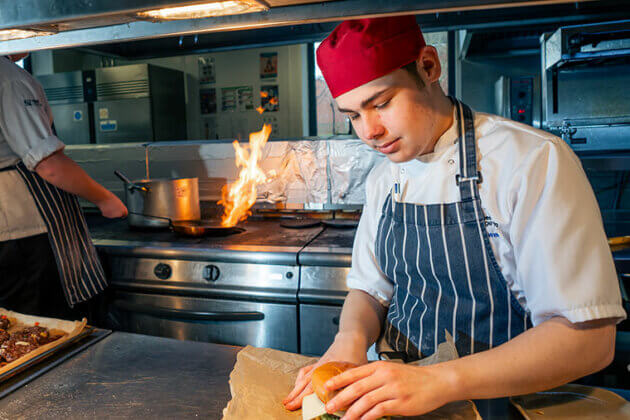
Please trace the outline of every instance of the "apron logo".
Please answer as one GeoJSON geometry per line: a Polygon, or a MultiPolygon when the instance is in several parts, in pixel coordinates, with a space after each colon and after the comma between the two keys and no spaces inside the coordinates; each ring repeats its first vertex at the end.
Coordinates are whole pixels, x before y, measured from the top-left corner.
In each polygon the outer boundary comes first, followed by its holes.
{"type": "Polygon", "coordinates": [[[485,220],[485,225],[488,232],[488,236],[491,238],[496,238],[500,237],[499,233],[497,232],[499,228],[499,224],[493,221],[488,217],[486,217],[485,220]]]}
{"type": "Polygon", "coordinates": [[[37,99],[24,99],[24,102],[25,106],[41,106],[41,102],[37,99]]]}

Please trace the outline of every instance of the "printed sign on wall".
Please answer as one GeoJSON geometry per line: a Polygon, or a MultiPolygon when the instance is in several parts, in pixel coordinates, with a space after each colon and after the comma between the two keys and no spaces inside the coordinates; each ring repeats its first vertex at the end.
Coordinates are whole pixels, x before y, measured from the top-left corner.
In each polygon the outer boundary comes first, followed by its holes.
{"type": "Polygon", "coordinates": [[[263,112],[277,112],[279,109],[279,96],[278,85],[262,85],[260,94],[261,98],[261,105],[263,112]]]}
{"type": "Polygon", "coordinates": [[[215,62],[213,57],[199,57],[198,63],[199,63],[199,84],[216,83],[215,62]]]}
{"type": "Polygon", "coordinates": [[[200,106],[201,114],[213,114],[217,112],[216,92],[216,88],[211,88],[207,89],[200,89],[200,106]]]}
{"type": "Polygon", "coordinates": [[[278,57],[277,52],[271,52],[267,53],[260,53],[260,75],[261,79],[265,79],[276,78],[278,73],[278,57]]]}

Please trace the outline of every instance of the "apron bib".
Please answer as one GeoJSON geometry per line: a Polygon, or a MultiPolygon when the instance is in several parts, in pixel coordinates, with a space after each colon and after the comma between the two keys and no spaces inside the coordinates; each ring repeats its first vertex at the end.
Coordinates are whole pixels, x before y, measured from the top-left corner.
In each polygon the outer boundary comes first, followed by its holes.
{"type": "Polygon", "coordinates": [[[512,294],[498,266],[491,247],[479,196],[478,185],[482,179],[477,167],[476,146],[473,115],[469,107],[452,98],[456,107],[460,169],[455,181],[460,189],[460,202],[422,205],[394,201],[391,191],[385,201],[379,223],[376,240],[376,258],[381,269],[394,284],[394,293],[389,307],[381,341],[386,343],[389,348],[388,356],[402,358],[406,361],[413,361],[433,354],[441,342],[445,341],[445,331],[452,336],[459,355],[463,356],[495,347],[507,341],[531,327],[529,316],[512,294]]]}

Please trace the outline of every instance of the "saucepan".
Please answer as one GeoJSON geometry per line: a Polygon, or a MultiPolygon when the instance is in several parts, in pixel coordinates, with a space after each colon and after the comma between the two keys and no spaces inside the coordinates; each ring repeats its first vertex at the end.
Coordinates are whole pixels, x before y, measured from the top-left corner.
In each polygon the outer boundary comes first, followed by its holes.
{"type": "Polygon", "coordinates": [[[128,222],[130,227],[149,228],[169,228],[169,221],[200,220],[200,214],[198,178],[158,179],[131,181],[119,171],[113,171],[125,184],[125,198],[129,213],[128,222]],[[154,215],[149,217],[143,215],[154,215]]]}
{"type": "Polygon", "coordinates": [[[134,214],[135,215],[150,219],[156,219],[168,224],[171,230],[176,233],[185,236],[193,237],[210,236],[224,236],[245,231],[243,228],[234,226],[232,227],[226,227],[222,226],[219,220],[210,219],[204,220],[196,220],[174,221],[166,217],[156,216],[139,213],[135,213],[129,212],[130,215],[134,214]]]}

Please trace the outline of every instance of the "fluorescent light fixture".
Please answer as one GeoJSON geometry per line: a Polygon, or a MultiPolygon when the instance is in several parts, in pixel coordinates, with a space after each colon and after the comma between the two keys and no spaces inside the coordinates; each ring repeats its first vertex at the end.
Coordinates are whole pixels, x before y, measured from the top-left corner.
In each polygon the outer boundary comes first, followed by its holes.
{"type": "Polygon", "coordinates": [[[0,30],[0,41],[4,41],[22,39],[38,36],[54,35],[56,32],[25,29],[6,29],[4,30],[0,30]]]}
{"type": "Polygon", "coordinates": [[[219,1],[187,6],[165,8],[136,13],[138,17],[153,20],[174,20],[204,18],[226,15],[231,15],[256,12],[268,10],[267,6],[254,0],[228,0],[226,1],[219,1]]]}

